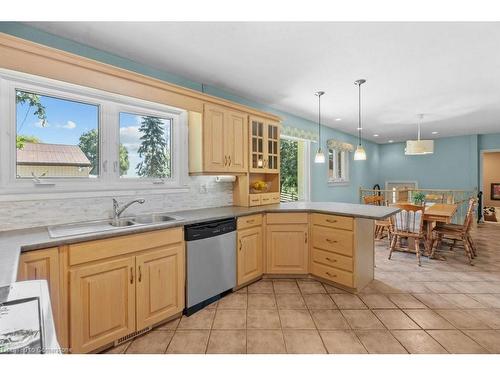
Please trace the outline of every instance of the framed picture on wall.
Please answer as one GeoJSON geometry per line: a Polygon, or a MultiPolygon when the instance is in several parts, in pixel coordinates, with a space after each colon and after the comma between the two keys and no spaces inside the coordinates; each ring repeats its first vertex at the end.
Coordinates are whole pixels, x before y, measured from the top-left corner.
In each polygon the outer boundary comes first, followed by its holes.
{"type": "Polygon", "coordinates": [[[491,200],[500,200],[500,183],[491,183],[491,200]]]}

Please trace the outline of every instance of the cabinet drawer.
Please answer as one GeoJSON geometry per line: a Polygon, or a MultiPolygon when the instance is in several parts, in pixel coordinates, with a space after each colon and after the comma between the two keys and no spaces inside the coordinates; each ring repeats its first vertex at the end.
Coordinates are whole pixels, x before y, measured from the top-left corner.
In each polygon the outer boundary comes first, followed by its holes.
{"type": "Polygon", "coordinates": [[[280,202],[280,193],[275,193],[277,192],[273,193],[267,193],[261,194],[261,205],[271,204],[275,204],[280,202]]]}
{"type": "Polygon", "coordinates": [[[262,225],[262,217],[261,213],[256,215],[252,215],[248,216],[240,217],[237,220],[237,227],[238,229],[242,229],[262,225]]]}
{"type": "Polygon", "coordinates": [[[249,205],[250,207],[255,206],[259,206],[261,203],[261,198],[260,194],[250,194],[249,197],[249,205]]]}
{"type": "Polygon", "coordinates": [[[353,226],[354,220],[353,218],[349,217],[334,215],[317,214],[313,214],[313,224],[318,225],[347,230],[353,230],[353,226]]]}
{"type": "Polygon", "coordinates": [[[333,253],[319,249],[313,247],[312,254],[312,258],[313,262],[321,263],[328,266],[332,266],[343,270],[353,272],[353,258],[333,253]]]}
{"type": "Polygon", "coordinates": [[[267,224],[295,224],[308,223],[308,213],[268,213],[266,218],[267,224]]]}
{"type": "Polygon", "coordinates": [[[346,271],[341,270],[333,267],[329,267],[312,261],[312,274],[320,277],[337,283],[345,286],[353,288],[354,286],[354,282],[353,273],[346,271]]]}
{"type": "Polygon", "coordinates": [[[312,237],[313,247],[322,249],[328,251],[338,253],[343,255],[352,256],[353,254],[353,233],[348,231],[314,225],[312,231],[312,237]]]}
{"type": "Polygon", "coordinates": [[[183,227],[161,230],[129,235],[125,235],[104,239],[74,244],[69,246],[69,265],[73,266],[79,264],[98,260],[122,255],[176,243],[183,242],[183,227]]]}

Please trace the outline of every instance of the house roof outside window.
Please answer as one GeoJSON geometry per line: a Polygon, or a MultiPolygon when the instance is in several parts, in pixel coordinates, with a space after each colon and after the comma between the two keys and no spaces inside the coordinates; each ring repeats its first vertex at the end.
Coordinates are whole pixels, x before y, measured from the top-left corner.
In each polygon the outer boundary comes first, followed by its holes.
{"type": "Polygon", "coordinates": [[[69,166],[90,167],[91,163],[79,146],[75,145],[49,144],[41,143],[25,143],[23,149],[17,149],[17,165],[50,165],[69,166]]]}

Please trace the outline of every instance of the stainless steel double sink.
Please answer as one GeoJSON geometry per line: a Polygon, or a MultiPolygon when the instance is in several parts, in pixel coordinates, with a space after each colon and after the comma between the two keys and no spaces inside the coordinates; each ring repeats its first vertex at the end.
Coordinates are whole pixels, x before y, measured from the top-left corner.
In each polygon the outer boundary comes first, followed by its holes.
{"type": "Polygon", "coordinates": [[[92,221],[65,224],[50,226],[48,227],[49,237],[54,238],[72,236],[116,230],[137,226],[152,226],[170,222],[182,221],[183,218],[164,213],[154,213],[150,214],[144,214],[116,219],[112,219],[92,221]]]}

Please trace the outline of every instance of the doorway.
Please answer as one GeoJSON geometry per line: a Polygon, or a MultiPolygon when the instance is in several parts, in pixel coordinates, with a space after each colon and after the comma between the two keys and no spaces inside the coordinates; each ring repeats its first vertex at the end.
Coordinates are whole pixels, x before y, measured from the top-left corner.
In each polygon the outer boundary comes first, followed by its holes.
{"type": "Polygon", "coordinates": [[[292,137],[282,136],[280,142],[280,190],[281,194],[280,198],[280,202],[306,201],[310,200],[310,141],[292,137]]]}

